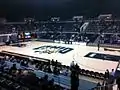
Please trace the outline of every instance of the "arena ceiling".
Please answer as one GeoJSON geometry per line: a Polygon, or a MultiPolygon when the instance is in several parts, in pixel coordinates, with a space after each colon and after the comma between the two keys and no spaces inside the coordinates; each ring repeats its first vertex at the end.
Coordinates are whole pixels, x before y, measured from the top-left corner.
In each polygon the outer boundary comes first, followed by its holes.
{"type": "Polygon", "coordinates": [[[94,16],[99,15],[101,13],[111,13],[117,16],[119,16],[120,14],[119,7],[120,9],[120,0],[0,0],[0,16],[4,16],[8,18],[9,19],[15,20],[17,19],[21,19],[26,16],[36,16],[36,18],[40,19],[47,18],[49,16],[59,16],[64,18],[68,18],[73,16],[76,15],[94,16]]]}

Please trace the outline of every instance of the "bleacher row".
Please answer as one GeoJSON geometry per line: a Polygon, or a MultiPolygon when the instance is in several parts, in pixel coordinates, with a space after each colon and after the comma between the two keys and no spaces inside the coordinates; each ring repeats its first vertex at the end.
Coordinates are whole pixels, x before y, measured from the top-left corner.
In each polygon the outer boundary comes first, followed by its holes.
{"type": "Polygon", "coordinates": [[[29,90],[29,88],[21,83],[17,81],[16,80],[15,76],[10,75],[12,74],[0,72],[0,90],[29,90]]]}
{"type": "MultiPolygon", "coordinates": [[[[19,63],[19,61],[12,63],[12,61],[5,61],[8,66],[7,65],[6,69],[2,70],[4,69],[1,67],[0,68],[0,83],[1,89],[0,90],[5,90],[3,89],[8,90],[46,90],[41,88],[42,84],[41,86],[42,80],[41,81],[42,77],[44,77],[45,74],[41,75],[37,75],[39,76],[41,76],[37,78],[37,77],[34,79],[38,81],[35,81],[36,82],[38,82],[38,84],[34,84],[34,81],[34,80],[32,78],[34,77],[29,78],[29,81],[27,82],[30,82],[32,79],[33,82],[31,85],[26,82],[26,83],[20,79],[18,77],[14,72],[14,74],[12,73],[11,75],[9,68],[10,67],[14,64],[16,64],[17,69],[19,70],[26,71],[26,70],[31,72],[32,70],[33,69],[26,67],[28,66],[24,67],[26,66],[21,67],[18,63],[19,63]]],[[[54,89],[53,90],[61,90],[65,89],[56,84],[52,85],[54,86],[54,89]]],[[[50,83],[47,85],[47,90],[52,90],[50,88],[49,88],[51,84],[50,81],[51,80],[47,81],[50,83]]],[[[2,58],[1,56],[2,59],[0,60],[5,60],[3,58],[5,57],[2,58]]]]}
{"type": "MultiPolygon", "coordinates": [[[[24,23],[19,25],[19,24],[10,25],[10,24],[4,26],[7,27],[14,27],[17,29],[14,31],[21,32],[32,32],[36,33],[37,39],[46,39],[57,40],[61,40],[63,41],[68,40],[72,38],[74,42],[86,41],[84,40],[87,36],[89,40],[89,43],[94,43],[96,39],[99,35],[100,32],[105,34],[104,43],[109,43],[110,45],[110,41],[109,39],[112,39],[112,36],[115,32],[116,33],[120,34],[120,21],[114,20],[111,21],[111,20],[101,22],[98,20],[89,20],[91,21],[87,20],[85,20],[81,22],[70,22],[64,21],[64,23],[60,21],[61,22],[52,23],[48,22],[49,23],[42,23],[40,22],[36,27],[36,23],[35,25],[30,25],[28,26],[25,24],[24,23]],[[83,32],[80,31],[80,29],[84,24],[85,22],[89,22],[89,24],[83,32]],[[74,38],[71,37],[74,36],[74,38]],[[83,38],[80,37],[83,36],[83,38]],[[34,28],[35,27],[37,28],[34,28]]],[[[114,40],[111,40],[114,42],[112,43],[111,44],[116,44],[120,43],[120,38],[119,36],[118,40],[114,41],[116,40],[113,38],[114,40]]],[[[6,32],[11,30],[12,33],[12,29],[8,28],[8,30],[6,27],[6,32]]],[[[3,30],[4,32],[4,29],[0,29],[3,30]]],[[[46,22],[48,21],[44,21],[46,22]]]]}
{"type": "Polygon", "coordinates": [[[86,33],[99,33],[101,31],[103,33],[110,33],[108,34],[112,33],[110,34],[115,33],[120,33],[119,24],[120,26],[120,21],[110,20],[106,21],[101,21],[103,22],[97,21],[91,21],[87,29],[86,28],[86,33]]]}
{"type": "MultiPolygon", "coordinates": [[[[6,71],[4,72],[0,72],[0,90],[5,90],[3,89],[8,90],[45,90],[41,88],[42,80],[41,79],[43,78],[38,79],[38,83],[39,81],[38,85],[33,84],[31,85],[28,83],[23,82],[22,80],[18,80],[17,76],[10,74],[8,74],[10,73],[6,71]]],[[[66,89],[56,84],[54,84],[54,89],[52,90],[63,90],[66,89]]],[[[46,90],[50,90],[49,87],[49,83],[48,85],[48,89],[46,90]]],[[[49,82],[51,82],[50,79],[49,82]]],[[[31,78],[30,79],[31,81],[31,78]]]]}
{"type": "MultiPolygon", "coordinates": [[[[104,74],[102,73],[91,71],[83,69],[80,68],[79,71],[81,75],[83,75],[91,77],[100,79],[104,79],[104,74]]],[[[17,58],[21,58],[22,60],[29,59],[29,56],[19,54],[11,52],[3,51],[1,52],[0,53],[1,56],[5,56],[6,55],[12,57],[10,56],[15,56],[17,58]]],[[[45,62],[43,63],[47,65],[47,64],[50,62],[45,59],[42,60],[42,58],[38,59],[34,58],[34,61],[37,63],[45,62]]],[[[69,66],[62,65],[59,63],[58,62],[58,67],[63,68],[71,69],[70,68],[69,66]]]]}

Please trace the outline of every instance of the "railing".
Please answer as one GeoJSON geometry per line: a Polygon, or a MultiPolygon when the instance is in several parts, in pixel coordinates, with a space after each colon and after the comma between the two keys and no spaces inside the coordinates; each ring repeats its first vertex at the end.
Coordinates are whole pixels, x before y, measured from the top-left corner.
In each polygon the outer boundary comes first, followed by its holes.
{"type": "MultiPolygon", "coordinates": [[[[109,44],[100,44],[101,47],[105,47],[106,49],[106,47],[111,48],[120,48],[120,45],[116,44],[111,44],[113,45],[109,44]]],[[[89,43],[88,46],[97,46],[97,43],[89,43]]]]}
{"type": "Polygon", "coordinates": [[[25,55],[12,52],[6,51],[4,51],[4,50],[0,52],[0,54],[8,55],[12,56],[21,57],[26,59],[30,59],[40,61],[49,62],[49,59],[40,58],[32,56],[25,55]]]}

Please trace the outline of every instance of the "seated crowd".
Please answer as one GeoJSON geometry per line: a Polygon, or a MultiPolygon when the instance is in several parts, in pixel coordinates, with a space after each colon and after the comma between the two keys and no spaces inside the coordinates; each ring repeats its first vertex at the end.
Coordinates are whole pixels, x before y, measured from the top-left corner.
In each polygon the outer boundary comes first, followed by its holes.
{"type": "Polygon", "coordinates": [[[0,60],[0,86],[6,90],[63,90],[64,88],[56,84],[54,84],[54,79],[48,80],[48,76],[47,74],[43,77],[37,77],[35,73],[34,74],[30,68],[30,70],[26,69],[21,69],[23,68],[18,67],[17,63],[20,63],[20,66],[29,67],[30,65],[37,69],[47,72],[51,73],[52,72],[54,72],[54,74],[58,74],[59,72],[59,70],[56,65],[59,65],[54,63],[57,63],[57,61],[53,63],[55,64],[54,69],[53,71],[49,68],[52,66],[46,66],[48,65],[43,63],[45,62],[37,63],[35,65],[35,62],[26,60],[24,60],[16,59],[13,55],[10,59],[8,56],[5,57],[0,60]],[[7,62],[11,62],[14,63],[10,66],[7,65],[7,62]],[[16,83],[17,83],[17,87],[20,87],[16,89],[16,86],[13,85],[16,83]],[[10,83],[8,85],[7,83],[7,79],[10,83]],[[27,89],[22,89],[25,88],[27,89]]]}
{"type": "MultiPolygon", "coordinates": [[[[0,75],[2,76],[0,79],[1,80],[2,80],[1,78],[3,77],[4,79],[9,80],[13,83],[17,83],[19,85],[19,89],[15,89],[15,87],[12,87],[13,88],[12,90],[21,90],[21,88],[29,88],[26,90],[50,90],[52,87],[52,90],[63,90],[64,88],[54,83],[54,79],[48,80],[48,76],[47,74],[43,77],[37,77],[33,70],[39,70],[44,72],[53,74],[58,75],[62,75],[71,77],[71,88],[75,88],[72,90],[78,90],[79,82],[79,75],[83,75],[95,78],[101,79],[106,82],[104,84],[104,85],[111,84],[113,84],[114,80],[113,75],[114,77],[114,71],[113,69],[111,73],[109,73],[108,69],[105,73],[105,74],[100,73],[87,70],[82,69],[77,65],[79,64],[74,64],[74,60],[71,64],[69,68],[69,66],[61,65],[62,64],[57,61],[58,60],[54,61],[54,60],[46,62],[42,61],[36,61],[36,60],[16,58],[15,56],[10,56],[2,55],[2,58],[0,60],[0,75]],[[13,64],[11,66],[9,63],[9,62],[13,64]],[[26,68],[27,67],[29,68],[26,68]]],[[[1,85],[3,85],[3,86],[0,87],[4,87],[4,86],[2,82],[0,81],[1,85]]],[[[97,86],[101,86],[100,82],[99,84],[98,82],[97,86]]],[[[11,88],[12,84],[11,86],[10,84],[10,88],[11,88]]],[[[117,82],[119,83],[118,80],[117,82]]],[[[8,85],[7,83],[6,85],[8,85]]],[[[8,87],[7,89],[8,90],[8,87]]],[[[9,89],[10,90],[12,89],[9,89]]]]}

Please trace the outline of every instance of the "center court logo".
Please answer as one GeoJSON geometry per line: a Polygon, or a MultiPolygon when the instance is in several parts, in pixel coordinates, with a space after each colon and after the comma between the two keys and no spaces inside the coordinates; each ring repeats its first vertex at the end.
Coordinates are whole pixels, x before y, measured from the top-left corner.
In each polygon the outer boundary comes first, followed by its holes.
{"type": "Polygon", "coordinates": [[[56,46],[49,45],[45,46],[40,46],[42,47],[33,48],[34,52],[37,53],[37,52],[42,53],[46,53],[50,54],[55,53],[59,53],[64,54],[69,52],[73,50],[73,48],[66,47],[56,46]]]}

